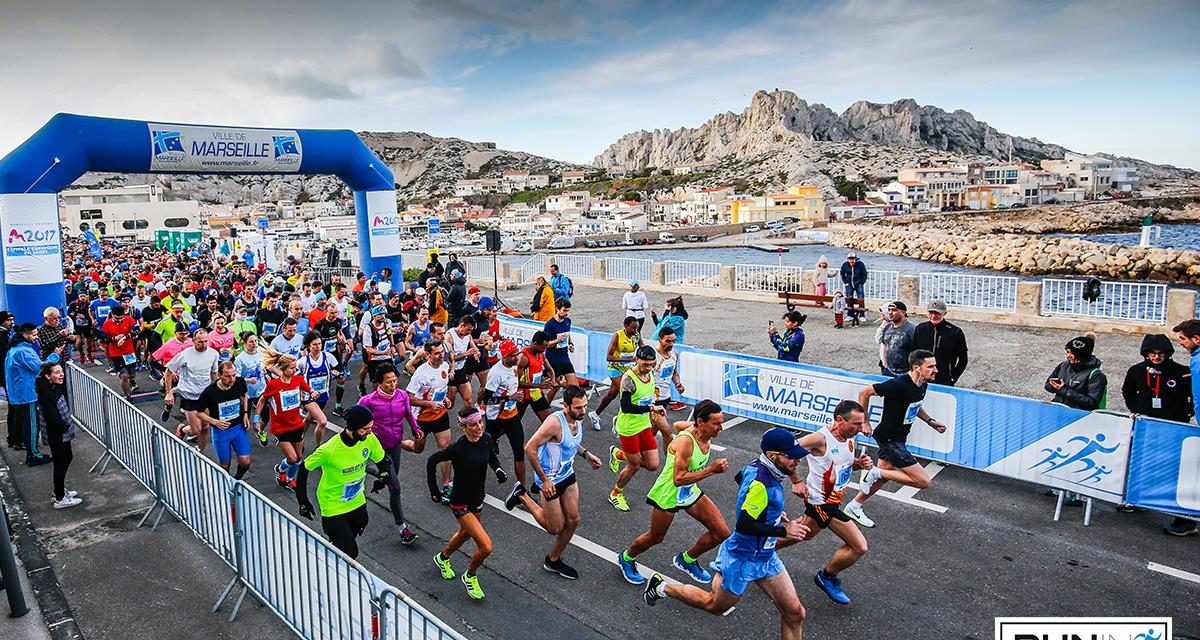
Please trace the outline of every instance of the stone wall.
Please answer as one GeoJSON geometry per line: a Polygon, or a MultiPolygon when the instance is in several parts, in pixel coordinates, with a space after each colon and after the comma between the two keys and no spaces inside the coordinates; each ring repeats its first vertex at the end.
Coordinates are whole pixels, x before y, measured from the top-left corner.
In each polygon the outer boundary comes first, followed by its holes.
{"type": "Polygon", "coordinates": [[[1092,276],[1108,279],[1172,281],[1200,284],[1200,252],[1185,250],[1102,244],[1074,238],[1013,234],[968,236],[932,229],[896,229],[839,226],[831,227],[829,244],[858,250],[992,270],[1014,272],[1026,275],[1057,274],[1092,276]]]}

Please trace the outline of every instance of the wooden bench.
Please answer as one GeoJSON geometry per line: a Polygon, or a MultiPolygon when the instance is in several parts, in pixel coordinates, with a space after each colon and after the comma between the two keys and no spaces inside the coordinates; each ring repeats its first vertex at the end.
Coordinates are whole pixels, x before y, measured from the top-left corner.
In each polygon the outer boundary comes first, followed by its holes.
{"type": "MultiPolygon", "coordinates": [[[[788,311],[794,310],[798,303],[807,303],[813,306],[823,307],[831,306],[833,300],[832,296],[781,291],[777,293],[780,303],[786,305],[788,311]]],[[[846,304],[847,312],[854,311],[865,311],[865,300],[858,298],[846,298],[846,304]]]]}

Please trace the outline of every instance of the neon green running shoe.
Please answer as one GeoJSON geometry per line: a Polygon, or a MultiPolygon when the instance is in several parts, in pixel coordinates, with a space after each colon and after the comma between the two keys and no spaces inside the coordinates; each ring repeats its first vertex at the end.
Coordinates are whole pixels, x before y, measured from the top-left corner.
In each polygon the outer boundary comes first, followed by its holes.
{"type": "Polygon", "coordinates": [[[440,569],[441,577],[445,580],[451,580],[455,578],[456,574],[449,559],[443,558],[440,552],[435,555],[434,559],[435,565],[440,569]]]}
{"type": "Polygon", "coordinates": [[[609,501],[616,510],[623,512],[629,512],[629,505],[623,493],[611,494],[610,492],[609,501]]]}
{"type": "Polygon", "coordinates": [[[610,446],[610,457],[609,462],[610,470],[614,473],[618,473],[621,465],[622,460],[616,456],[621,450],[615,446],[610,446]]]}
{"type": "Polygon", "coordinates": [[[485,595],[479,584],[478,577],[465,573],[463,573],[461,578],[466,588],[469,597],[475,600],[480,600],[484,599],[485,595]]]}

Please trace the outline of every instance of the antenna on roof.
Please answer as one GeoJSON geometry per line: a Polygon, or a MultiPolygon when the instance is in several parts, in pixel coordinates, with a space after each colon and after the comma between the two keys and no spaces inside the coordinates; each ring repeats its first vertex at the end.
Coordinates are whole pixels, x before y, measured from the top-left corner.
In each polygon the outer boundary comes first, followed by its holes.
{"type": "Polygon", "coordinates": [[[1008,163],[1012,164],[1012,152],[1013,148],[1011,135],[1007,137],[1008,154],[1008,163]]]}

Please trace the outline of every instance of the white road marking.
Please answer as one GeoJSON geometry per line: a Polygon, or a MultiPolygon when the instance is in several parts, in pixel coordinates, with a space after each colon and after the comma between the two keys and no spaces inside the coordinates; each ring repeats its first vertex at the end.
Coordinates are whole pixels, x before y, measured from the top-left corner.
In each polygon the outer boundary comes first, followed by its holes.
{"type": "MultiPolygon", "coordinates": [[[[569,543],[615,566],[619,566],[616,557],[619,552],[611,550],[589,539],[576,534],[569,543]]],[[[485,495],[484,502],[502,513],[512,516],[537,528],[542,529],[530,513],[518,508],[508,512],[503,501],[490,495],[485,495]]],[[[667,584],[680,584],[680,582],[639,562],[638,565],[639,573],[648,579],[656,573],[661,574],[667,584]]]]}
{"type": "Polygon", "coordinates": [[[723,423],[722,430],[728,430],[734,427],[747,421],[747,418],[743,417],[734,417],[733,419],[727,420],[723,423]]]}
{"type": "MultiPolygon", "coordinates": [[[[936,461],[932,461],[924,468],[931,480],[946,466],[936,461]]],[[[903,486],[893,494],[896,496],[906,498],[912,498],[918,493],[919,489],[909,486],[903,486]]]]}
{"type": "Polygon", "coordinates": [[[1149,562],[1147,566],[1149,570],[1157,572],[1191,582],[1200,584],[1200,574],[1193,573],[1173,568],[1168,566],[1153,562],[1149,562]]]}
{"type": "Polygon", "coordinates": [[[877,495],[910,505],[915,506],[939,513],[944,513],[948,510],[945,506],[938,505],[914,498],[901,495],[897,492],[890,492],[881,490],[876,492],[877,495]]]}

